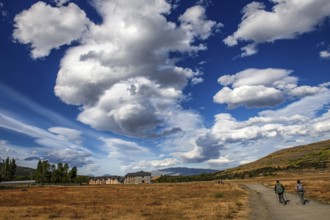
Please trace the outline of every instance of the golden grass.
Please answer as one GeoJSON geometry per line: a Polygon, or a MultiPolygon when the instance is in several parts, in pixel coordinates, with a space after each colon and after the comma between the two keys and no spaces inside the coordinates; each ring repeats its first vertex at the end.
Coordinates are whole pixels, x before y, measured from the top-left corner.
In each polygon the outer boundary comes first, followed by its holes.
{"type": "Polygon", "coordinates": [[[222,184],[208,183],[161,184],[139,185],[114,185],[92,186],[70,187],[41,187],[27,188],[27,190],[18,189],[0,190],[0,219],[6,219],[10,220],[21,219],[132,219],[136,220],[145,219],[161,220],[182,219],[246,219],[248,214],[247,193],[235,184],[222,184]]]}

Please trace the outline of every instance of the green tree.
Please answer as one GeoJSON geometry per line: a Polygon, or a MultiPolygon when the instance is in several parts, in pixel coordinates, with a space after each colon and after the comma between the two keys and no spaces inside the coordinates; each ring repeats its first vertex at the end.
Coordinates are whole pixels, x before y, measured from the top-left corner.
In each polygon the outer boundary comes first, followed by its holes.
{"type": "Polygon", "coordinates": [[[52,183],[56,183],[56,165],[55,164],[51,164],[50,167],[50,171],[51,175],[50,182],[52,183]]]}
{"type": "Polygon", "coordinates": [[[77,167],[74,166],[71,170],[70,169],[69,176],[70,182],[75,182],[77,175],[77,167]]]}
{"type": "Polygon", "coordinates": [[[50,163],[46,160],[44,161],[42,161],[42,181],[45,183],[49,183],[51,180],[51,176],[50,167],[51,167],[50,163]]]}
{"type": "Polygon", "coordinates": [[[14,179],[16,171],[16,163],[15,159],[13,159],[10,161],[9,172],[9,179],[12,180],[14,179]]]}
{"type": "Polygon", "coordinates": [[[63,173],[64,169],[63,163],[59,162],[61,163],[58,163],[57,167],[54,173],[55,184],[56,183],[62,183],[63,181],[64,171],[63,173]]]}
{"type": "Polygon", "coordinates": [[[69,167],[67,163],[65,163],[63,167],[63,170],[62,183],[66,183],[70,181],[68,181],[69,179],[69,167]]]}
{"type": "Polygon", "coordinates": [[[69,166],[67,163],[63,164],[62,162],[58,163],[57,166],[54,164],[50,164],[47,160],[43,161],[39,160],[35,173],[34,177],[37,182],[42,183],[61,183],[76,182],[77,174],[77,167],[73,167],[70,171],[69,166]]]}
{"type": "Polygon", "coordinates": [[[15,159],[10,160],[9,156],[8,158],[7,156],[6,160],[3,160],[2,169],[1,173],[2,179],[7,180],[13,180],[15,176],[16,168],[16,163],[15,159]]]}
{"type": "Polygon", "coordinates": [[[43,161],[39,160],[37,166],[37,168],[34,174],[34,179],[35,177],[36,182],[41,183],[42,181],[42,162],[43,161]]]}
{"type": "Polygon", "coordinates": [[[49,169],[50,164],[49,163],[47,160],[41,161],[43,160],[39,160],[38,163],[37,168],[34,175],[35,179],[38,183],[44,183],[49,182],[50,178],[50,174],[51,176],[49,169]]]}

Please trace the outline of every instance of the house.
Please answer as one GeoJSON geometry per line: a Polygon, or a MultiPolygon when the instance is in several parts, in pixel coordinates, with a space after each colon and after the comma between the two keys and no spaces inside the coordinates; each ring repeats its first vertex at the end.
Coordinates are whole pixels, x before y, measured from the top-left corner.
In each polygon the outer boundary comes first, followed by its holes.
{"type": "Polygon", "coordinates": [[[89,178],[88,184],[92,185],[96,185],[111,184],[122,184],[122,177],[110,176],[112,177],[94,177],[90,179],[89,178]]]}
{"type": "Polygon", "coordinates": [[[125,177],[124,184],[150,184],[151,182],[151,173],[142,171],[138,171],[140,172],[132,173],[128,173],[125,177]]]}

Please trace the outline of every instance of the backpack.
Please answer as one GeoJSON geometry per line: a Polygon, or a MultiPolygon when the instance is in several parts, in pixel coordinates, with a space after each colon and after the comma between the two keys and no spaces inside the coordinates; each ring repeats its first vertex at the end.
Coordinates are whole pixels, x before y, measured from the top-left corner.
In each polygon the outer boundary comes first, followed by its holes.
{"type": "Polygon", "coordinates": [[[275,187],[276,193],[283,193],[284,189],[285,188],[281,185],[283,184],[277,183],[276,183],[275,187]]]}
{"type": "Polygon", "coordinates": [[[301,183],[297,184],[297,189],[299,192],[303,192],[304,190],[304,189],[301,183]]]}

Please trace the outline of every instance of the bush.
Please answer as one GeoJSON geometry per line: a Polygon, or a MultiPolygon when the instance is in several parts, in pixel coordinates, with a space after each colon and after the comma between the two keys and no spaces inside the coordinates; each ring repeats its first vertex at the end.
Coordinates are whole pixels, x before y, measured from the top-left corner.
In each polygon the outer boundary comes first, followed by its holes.
{"type": "Polygon", "coordinates": [[[221,193],[215,193],[215,198],[223,198],[225,196],[221,193]]]}

